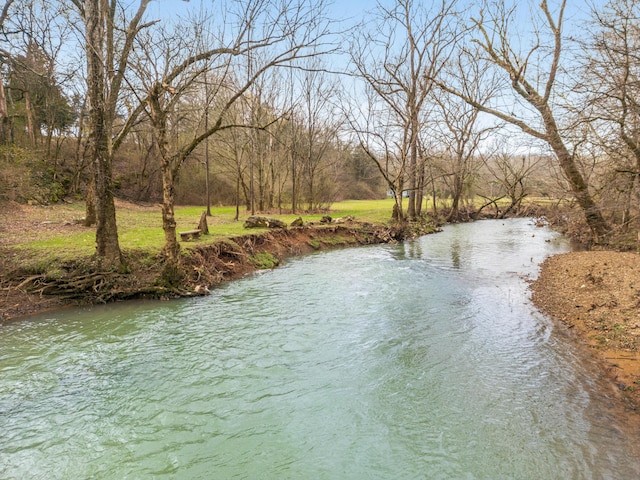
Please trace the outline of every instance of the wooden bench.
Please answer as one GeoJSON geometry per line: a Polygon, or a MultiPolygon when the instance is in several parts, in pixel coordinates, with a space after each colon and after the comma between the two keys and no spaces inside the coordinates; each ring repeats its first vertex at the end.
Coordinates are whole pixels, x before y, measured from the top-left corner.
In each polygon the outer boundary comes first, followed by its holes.
{"type": "Polygon", "coordinates": [[[186,231],[182,232],[179,232],[182,241],[187,241],[191,239],[196,239],[200,237],[201,231],[200,229],[195,229],[193,230],[186,231]]]}

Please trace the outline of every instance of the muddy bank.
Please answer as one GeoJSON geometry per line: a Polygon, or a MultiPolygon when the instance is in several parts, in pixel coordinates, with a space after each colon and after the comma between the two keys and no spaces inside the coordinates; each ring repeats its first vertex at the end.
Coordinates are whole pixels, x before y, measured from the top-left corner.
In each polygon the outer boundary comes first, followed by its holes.
{"type": "Polygon", "coordinates": [[[542,265],[540,277],[532,284],[532,300],[540,310],[561,321],[575,334],[578,341],[586,342],[593,353],[603,364],[605,373],[613,379],[621,392],[621,396],[627,400],[632,408],[640,410],[640,255],[635,253],[606,251],[570,252],[550,257],[542,265]]]}
{"type": "Polygon", "coordinates": [[[318,250],[363,245],[397,242],[413,236],[436,231],[435,227],[428,225],[401,228],[355,222],[337,225],[315,225],[250,234],[194,246],[184,243],[181,271],[182,280],[178,287],[165,287],[160,280],[163,265],[161,257],[151,257],[145,253],[130,251],[124,252],[129,268],[129,273],[105,272],[90,258],[80,259],[66,264],[53,275],[49,272],[26,272],[9,260],[13,257],[10,247],[4,247],[1,253],[4,260],[0,275],[0,323],[16,318],[68,306],[102,303],[137,298],[154,298],[165,299],[207,294],[207,289],[223,282],[239,278],[254,271],[275,267],[284,259],[318,250]]]}

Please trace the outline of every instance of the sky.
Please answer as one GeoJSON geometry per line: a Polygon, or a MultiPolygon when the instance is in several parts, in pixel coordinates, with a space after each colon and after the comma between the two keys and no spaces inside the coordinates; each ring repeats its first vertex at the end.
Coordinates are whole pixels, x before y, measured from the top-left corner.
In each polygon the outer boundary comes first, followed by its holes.
{"type": "MultiPolygon", "coordinates": [[[[325,0],[328,4],[328,14],[334,19],[338,21],[340,26],[336,29],[344,30],[360,22],[367,14],[375,10],[378,3],[388,6],[394,5],[395,0],[325,0]]],[[[222,5],[233,0],[153,0],[148,7],[147,12],[151,18],[168,19],[175,19],[179,17],[186,17],[190,11],[194,12],[201,8],[215,11],[222,5]]],[[[568,0],[565,15],[566,20],[565,24],[568,29],[573,24],[579,24],[583,28],[583,22],[589,15],[592,5],[602,6],[609,0],[568,0]]],[[[522,24],[522,32],[526,32],[531,26],[531,19],[525,2],[521,0],[505,0],[509,3],[518,4],[526,8],[519,8],[517,21],[522,24]]],[[[440,0],[414,0],[416,4],[422,4],[435,7],[440,0]]],[[[459,8],[465,8],[481,1],[465,0],[458,0],[459,8]]],[[[531,0],[534,10],[539,13],[538,5],[540,0],[531,0]]],[[[560,0],[549,0],[550,6],[553,10],[560,0]]],[[[133,8],[137,7],[138,0],[128,0],[133,8]]]]}
{"type": "MultiPolygon", "coordinates": [[[[179,15],[187,14],[188,10],[196,8],[201,5],[206,6],[214,5],[219,2],[208,0],[154,0],[149,4],[148,11],[158,17],[164,18],[178,14],[179,15]]],[[[330,12],[334,15],[336,19],[345,20],[352,18],[358,18],[362,16],[364,12],[375,8],[376,0],[335,0],[330,7],[330,12]]]]}

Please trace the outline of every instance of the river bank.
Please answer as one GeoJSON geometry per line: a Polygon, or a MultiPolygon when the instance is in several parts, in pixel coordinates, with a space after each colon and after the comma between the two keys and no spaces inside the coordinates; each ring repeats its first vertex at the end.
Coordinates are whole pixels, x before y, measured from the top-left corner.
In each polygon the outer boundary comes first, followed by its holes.
{"type": "Polygon", "coordinates": [[[531,285],[533,302],[540,310],[565,324],[575,335],[576,341],[585,342],[603,366],[605,372],[615,382],[623,397],[634,410],[640,409],[640,257],[637,253],[606,251],[584,251],[552,256],[541,265],[541,274],[531,285]]]}
{"type": "MultiPolygon", "coordinates": [[[[275,267],[286,258],[315,251],[352,246],[397,242],[413,236],[425,234],[437,230],[436,226],[428,224],[399,228],[348,219],[343,222],[326,224],[310,223],[294,228],[276,229],[216,240],[212,242],[194,244],[190,242],[184,243],[180,268],[182,280],[179,287],[167,287],[159,283],[163,266],[161,255],[129,249],[123,252],[128,268],[128,273],[104,271],[89,257],[66,261],[54,268],[41,267],[35,272],[31,264],[25,268],[24,263],[31,253],[15,247],[14,240],[37,234],[43,223],[24,221],[24,217],[16,224],[18,230],[5,235],[5,242],[0,247],[0,324],[14,319],[55,309],[86,304],[94,304],[138,298],[164,299],[205,295],[210,287],[235,279],[256,271],[275,267]]],[[[65,230],[80,228],[75,225],[64,225],[65,230]]],[[[21,212],[28,217],[29,209],[24,207],[21,212]]],[[[45,227],[56,228],[49,223],[45,227]]]]}
{"type": "MultiPolygon", "coordinates": [[[[168,298],[206,294],[207,288],[248,274],[263,268],[271,268],[284,259],[317,250],[399,241],[429,230],[399,230],[382,225],[353,221],[340,224],[317,224],[245,235],[204,244],[185,244],[188,254],[183,256],[182,266],[184,282],[180,289],[170,289],[157,285],[162,265],[160,257],[134,250],[126,251],[130,272],[126,274],[100,272],[88,257],[68,262],[54,273],[21,270],[21,259],[28,254],[14,246],[20,239],[43,234],[43,231],[69,233],[84,228],[70,222],[56,223],[43,221],[35,216],[37,209],[23,206],[10,224],[6,221],[0,230],[0,324],[17,318],[71,306],[139,298],[168,298]]],[[[623,397],[637,408],[640,403],[640,260],[637,254],[606,251],[588,251],[555,256],[542,263],[540,277],[531,285],[533,302],[542,311],[567,325],[569,329],[576,332],[576,341],[586,342],[601,361],[605,372],[615,381],[623,397]]]]}

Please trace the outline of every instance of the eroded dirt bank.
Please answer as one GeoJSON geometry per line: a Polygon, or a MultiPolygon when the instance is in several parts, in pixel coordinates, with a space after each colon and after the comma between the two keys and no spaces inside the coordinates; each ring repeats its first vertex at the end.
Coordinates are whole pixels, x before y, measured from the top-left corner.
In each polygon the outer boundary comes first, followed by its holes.
{"type": "Polygon", "coordinates": [[[20,265],[12,263],[12,251],[10,246],[4,246],[0,252],[2,260],[0,267],[0,323],[16,318],[67,306],[99,303],[136,298],[167,298],[205,294],[207,288],[229,280],[236,279],[253,271],[277,266],[283,259],[317,250],[362,245],[396,242],[418,233],[428,233],[428,228],[416,231],[349,221],[349,224],[307,226],[245,235],[208,244],[194,245],[185,244],[185,254],[182,260],[182,281],[178,287],[165,287],[158,280],[161,276],[162,262],[160,258],[150,258],[146,255],[134,252],[124,252],[130,271],[125,274],[104,271],[89,258],[66,263],[54,276],[47,272],[30,272],[21,270],[20,265]]]}
{"type": "Polygon", "coordinates": [[[640,254],[626,252],[595,251],[569,253],[550,257],[542,265],[541,274],[532,285],[532,300],[539,309],[563,322],[576,333],[576,337],[590,346],[592,351],[601,361],[607,373],[614,379],[622,395],[636,411],[640,408],[640,254]]]}

